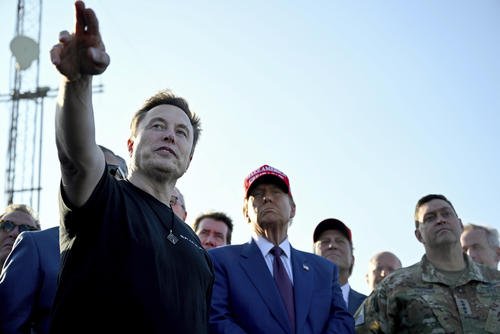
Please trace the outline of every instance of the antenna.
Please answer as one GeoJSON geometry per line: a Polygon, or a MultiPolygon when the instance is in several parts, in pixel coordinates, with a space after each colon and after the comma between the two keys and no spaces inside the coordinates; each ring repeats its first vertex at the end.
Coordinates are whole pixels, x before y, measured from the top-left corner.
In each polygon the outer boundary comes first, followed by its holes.
{"type": "Polygon", "coordinates": [[[43,100],[51,91],[50,87],[39,87],[39,53],[42,0],[27,1],[19,0],[17,7],[17,15],[15,35],[10,44],[12,55],[11,67],[13,71],[13,76],[10,80],[10,95],[0,95],[1,102],[11,102],[10,124],[7,146],[5,194],[7,195],[7,204],[16,202],[29,205],[38,211],[40,207],[41,175],[43,118],[43,100]]]}
{"type": "MultiPolygon", "coordinates": [[[[6,165],[5,193],[7,198],[7,204],[16,203],[29,205],[40,214],[40,209],[42,170],[42,155],[44,108],[44,98],[49,97],[55,97],[57,89],[39,85],[41,23],[42,19],[42,0],[18,0],[17,9],[17,17],[14,37],[10,43],[10,49],[12,53],[11,67],[10,94],[0,94],[0,102],[7,102],[11,104],[10,123],[7,152],[6,165]]],[[[93,87],[94,92],[102,92],[102,84],[93,87]]]]}

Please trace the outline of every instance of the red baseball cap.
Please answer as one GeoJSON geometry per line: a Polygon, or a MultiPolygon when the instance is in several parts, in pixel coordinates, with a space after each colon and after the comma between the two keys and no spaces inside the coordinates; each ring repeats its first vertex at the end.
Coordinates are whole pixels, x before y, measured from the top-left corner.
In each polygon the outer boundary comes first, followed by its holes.
{"type": "Polygon", "coordinates": [[[244,194],[246,199],[251,188],[261,183],[268,183],[275,184],[279,186],[287,193],[292,197],[289,180],[286,174],[275,168],[268,165],[264,165],[253,171],[245,178],[244,183],[244,194]]]}
{"type": "Polygon", "coordinates": [[[352,244],[352,234],[350,229],[341,221],[337,219],[333,218],[329,218],[320,222],[316,227],[313,234],[313,240],[314,242],[318,241],[322,233],[327,230],[337,230],[343,234],[352,244]]]}

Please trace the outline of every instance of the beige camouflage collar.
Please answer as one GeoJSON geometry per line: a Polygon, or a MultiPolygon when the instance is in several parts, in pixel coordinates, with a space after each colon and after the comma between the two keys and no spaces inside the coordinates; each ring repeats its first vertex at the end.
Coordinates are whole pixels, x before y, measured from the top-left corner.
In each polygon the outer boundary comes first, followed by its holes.
{"type": "Polygon", "coordinates": [[[447,276],[441,271],[437,270],[437,268],[427,259],[426,255],[423,256],[421,261],[422,265],[422,279],[424,282],[435,283],[439,283],[454,287],[464,285],[471,281],[490,282],[490,280],[484,276],[479,264],[478,266],[468,255],[464,254],[464,258],[466,265],[466,267],[461,276],[456,280],[447,276]]]}

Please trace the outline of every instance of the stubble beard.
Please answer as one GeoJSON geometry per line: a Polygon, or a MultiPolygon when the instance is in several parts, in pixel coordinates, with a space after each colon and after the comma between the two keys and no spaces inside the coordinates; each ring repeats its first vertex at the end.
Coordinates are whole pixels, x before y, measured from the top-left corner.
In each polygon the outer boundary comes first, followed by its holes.
{"type": "Polygon", "coordinates": [[[132,160],[133,169],[145,175],[156,183],[164,183],[177,180],[183,175],[185,171],[182,172],[170,164],[162,163],[153,159],[145,159],[137,158],[132,160]]]}
{"type": "Polygon", "coordinates": [[[451,232],[442,236],[438,236],[432,240],[431,246],[436,249],[440,249],[444,250],[449,249],[453,246],[458,242],[459,244],[459,239],[455,236],[450,234],[451,232]]]}

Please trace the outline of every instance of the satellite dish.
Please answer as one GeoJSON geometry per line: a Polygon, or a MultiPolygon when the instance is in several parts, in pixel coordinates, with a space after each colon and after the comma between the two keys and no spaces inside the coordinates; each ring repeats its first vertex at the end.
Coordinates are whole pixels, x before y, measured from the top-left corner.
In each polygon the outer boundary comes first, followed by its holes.
{"type": "Polygon", "coordinates": [[[11,41],[10,46],[11,51],[14,56],[16,60],[17,68],[20,70],[25,70],[30,67],[33,61],[38,58],[39,54],[39,47],[37,42],[31,38],[23,35],[18,35],[11,41]]]}

